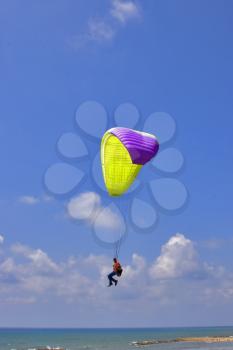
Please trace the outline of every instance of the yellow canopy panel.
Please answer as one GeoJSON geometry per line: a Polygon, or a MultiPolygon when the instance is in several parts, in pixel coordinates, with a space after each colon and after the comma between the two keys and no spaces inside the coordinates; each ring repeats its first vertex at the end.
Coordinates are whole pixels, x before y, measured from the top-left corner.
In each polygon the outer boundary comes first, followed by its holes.
{"type": "Polygon", "coordinates": [[[129,153],[127,149],[117,137],[110,133],[105,133],[102,139],[101,146],[101,159],[103,175],[106,187],[110,196],[119,196],[126,192],[133,182],[134,181],[142,166],[141,164],[133,164],[129,153]]]}

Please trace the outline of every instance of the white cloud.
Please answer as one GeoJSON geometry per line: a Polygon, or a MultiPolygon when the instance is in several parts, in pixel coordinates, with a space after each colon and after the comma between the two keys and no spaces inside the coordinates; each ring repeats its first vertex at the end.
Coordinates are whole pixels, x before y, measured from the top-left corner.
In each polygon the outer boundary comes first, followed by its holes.
{"type": "Polygon", "coordinates": [[[11,249],[14,253],[18,254],[30,260],[34,269],[36,269],[41,272],[59,272],[59,268],[57,264],[52,261],[45,252],[44,252],[40,249],[32,249],[26,246],[19,243],[18,243],[14,245],[13,245],[11,249]]]}
{"type": "Polygon", "coordinates": [[[130,1],[118,0],[113,0],[112,3],[112,8],[110,12],[113,17],[122,23],[126,23],[128,20],[138,18],[140,17],[140,10],[137,4],[133,1],[129,0],[130,1]]]}
{"type": "Polygon", "coordinates": [[[73,219],[79,220],[83,220],[87,222],[93,224],[95,221],[96,228],[105,228],[109,229],[114,228],[120,229],[124,223],[122,221],[119,215],[116,211],[114,212],[112,207],[104,207],[101,203],[100,197],[97,193],[93,192],[85,192],[73,198],[68,202],[67,207],[67,211],[69,216],[73,219]]]}
{"type": "MultiPolygon", "coordinates": [[[[2,290],[4,294],[7,290],[7,298],[14,303],[20,303],[22,295],[22,303],[26,303],[28,299],[25,294],[30,293],[29,304],[32,297],[37,298],[47,297],[50,295],[61,297],[67,302],[76,302],[81,295],[84,301],[93,298],[93,292],[97,297],[99,292],[96,288],[99,286],[98,279],[101,281],[100,277],[102,269],[106,270],[107,260],[109,265],[108,272],[111,270],[111,260],[100,256],[91,256],[84,258],[78,258],[70,257],[64,262],[57,263],[46,253],[40,249],[34,249],[18,243],[11,247],[12,256],[8,256],[0,264],[0,297],[2,290]],[[94,279],[95,289],[92,279],[94,279]]],[[[107,281],[105,275],[105,283],[99,288],[105,288],[107,281]]]]}
{"type": "Polygon", "coordinates": [[[44,202],[51,202],[53,199],[54,198],[45,194],[41,196],[28,195],[24,195],[18,198],[18,201],[21,203],[28,205],[33,205],[44,202]]]}
{"type": "Polygon", "coordinates": [[[146,268],[146,262],[144,258],[135,253],[132,256],[132,262],[131,264],[124,267],[124,275],[127,281],[129,279],[131,280],[135,280],[140,276],[142,276],[146,268]]]}
{"type": "Polygon", "coordinates": [[[114,36],[115,35],[115,31],[112,26],[102,19],[90,19],[88,23],[88,35],[90,40],[99,41],[107,41],[111,40],[114,36]]]}
{"type": "Polygon", "coordinates": [[[0,234],[0,244],[3,244],[4,240],[4,236],[0,234]]]}
{"type": "Polygon", "coordinates": [[[0,268],[0,273],[5,274],[7,274],[15,271],[15,265],[14,261],[12,257],[10,257],[6,258],[2,263],[1,261],[0,268]]]}
{"type": "Polygon", "coordinates": [[[111,0],[111,7],[101,16],[97,17],[91,17],[87,20],[87,24],[85,32],[71,37],[67,40],[68,45],[74,49],[74,50],[78,50],[88,44],[94,43],[98,43],[111,42],[118,32],[122,27],[122,24],[126,24],[128,21],[137,19],[141,17],[141,10],[137,2],[130,0],[111,0]]]}
{"type": "Polygon", "coordinates": [[[170,278],[177,278],[186,276],[192,274],[199,273],[201,269],[199,258],[193,242],[182,234],[177,233],[177,234],[170,238],[168,242],[164,245],[162,247],[161,255],[157,258],[150,270],[150,273],[153,278],[163,279],[170,278]]]}
{"type": "MultiPolygon", "coordinates": [[[[0,262],[0,295],[1,303],[10,304],[32,304],[44,305],[49,302],[58,303],[59,307],[64,304],[73,303],[78,310],[85,310],[88,319],[100,311],[116,314],[116,319],[122,322],[131,314],[131,322],[135,317],[139,320],[134,325],[142,325],[140,319],[146,319],[153,323],[155,315],[160,315],[159,321],[167,318],[168,322],[177,314],[175,310],[179,310],[179,315],[184,310],[203,310],[207,307],[220,306],[231,306],[233,293],[233,273],[220,266],[213,266],[203,261],[198,257],[197,246],[189,239],[181,234],[176,234],[167,241],[162,248],[159,256],[152,264],[144,257],[134,253],[127,263],[121,261],[124,271],[117,287],[107,288],[107,275],[112,269],[112,259],[106,255],[70,256],[63,261],[56,261],[44,251],[40,249],[35,249],[18,243],[6,250],[5,255],[0,262]],[[205,273],[203,278],[198,280],[195,276],[196,271],[205,273]],[[119,302],[121,306],[121,313],[118,318],[119,302]],[[179,264],[188,265],[186,269],[179,264]],[[190,278],[186,278],[187,274],[190,278]]],[[[126,321],[123,326],[128,326],[126,321]]]]}
{"type": "Polygon", "coordinates": [[[86,32],[81,34],[75,35],[71,37],[67,40],[68,45],[75,50],[78,50],[89,44],[93,43],[97,43],[110,42],[113,38],[115,36],[116,30],[106,19],[101,19],[91,18],[88,20],[86,32]]]}
{"type": "Polygon", "coordinates": [[[119,215],[116,210],[114,211],[113,206],[104,207],[100,206],[96,213],[95,227],[97,230],[102,228],[111,229],[115,229],[119,230],[124,231],[124,225],[125,225],[123,220],[119,215]]]}
{"type": "Polygon", "coordinates": [[[100,206],[101,203],[100,196],[94,192],[85,192],[75,197],[70,200],[67,206],[68,214],[69,214],[71,218],[75,219],[84,220],[92,220],[92,219],[95,214],[96,210],[98,210],[100,206]]]}
{"type": "Polygon", "coordinates": [[[37,197],[29,195],[24,195],[26,196],[22,196],[19,198],[19,202],[29,205],[33,205],[39,203],[40,201],[41,200],[37,197]]]}

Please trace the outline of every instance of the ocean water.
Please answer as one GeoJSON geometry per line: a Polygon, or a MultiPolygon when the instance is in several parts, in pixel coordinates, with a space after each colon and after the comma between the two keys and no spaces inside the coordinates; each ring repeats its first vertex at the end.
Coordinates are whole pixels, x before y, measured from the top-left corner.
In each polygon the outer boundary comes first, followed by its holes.
{"type": "MultiPolygon", "coordinates": [[[[173,339],[179,337],[204,336],[228,336],[233,335],[233,327],[212,327],[210,328],[176,328],[120,329],[0,329],[0,350],[30,350],[48,346],[53,347],[62,347],[68,350],[130,350],[137,349],[132,343],[133,341],[155,339],[173,339]]],[[[233,349],[233,343],[208,344],[202,343],[171,343],[167,344],[157,344],[150,346],[143,347],[144,349],[153,350],[164,350],[193,349],[206,350],[210,349],[221,350],[226,350],[233,349]]]]}

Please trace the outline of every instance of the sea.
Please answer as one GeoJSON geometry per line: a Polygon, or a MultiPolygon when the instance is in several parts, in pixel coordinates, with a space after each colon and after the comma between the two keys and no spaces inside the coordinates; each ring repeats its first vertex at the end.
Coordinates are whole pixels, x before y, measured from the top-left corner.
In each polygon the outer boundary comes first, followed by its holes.
{"type": "MultiPolygon", "coordinates": [[[[167,340],[182,337],[220,336],[233,336],[233,327],[208,327],[196,328],[165,328],[121,329],[32,329],[0,329],[0,350],[34,350],[42,348],[63,348],[67,350],[131,350],[138,349],[133,342],[142,340],[159,339],[163,339],[167,340]]],[[[221,350],[226,350],[233,349],[233,343],[215,343],[211,344],[203,343],[168,343],[164,344],[156,344],[142,347],[145,349],[152,350],[164,350],[193,349],[206,350],[210,349],[221,350]]]]}

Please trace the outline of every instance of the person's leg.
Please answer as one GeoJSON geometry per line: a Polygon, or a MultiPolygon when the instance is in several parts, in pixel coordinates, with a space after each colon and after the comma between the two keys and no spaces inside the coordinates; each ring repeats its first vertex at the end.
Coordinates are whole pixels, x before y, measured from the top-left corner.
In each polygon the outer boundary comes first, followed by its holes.
{"type": "Polygon", "coordinates": [[[117,274],[118,273],[114,272],[113,271],[111,280],[115,283],[115,286],[118,281],[117,280],[113,278],[113,276],[116,276],[117,274]]]}
{"type": "Polygon", "coordinates": [[[113,278],[112,280],[113,274],[115,272],[113,272],[109,274],[108,273],[109,285],[112,285],[113,283],[113,278]]]}
{"type": "Polygon", "coordinates": [[[117,280],[112,277],[116,275],[116,272],[112,271],[114,272],[111,272],[108,276],[109,281],[109,285],[112,285],[114,281],[115,285],[117,282],[117,280]]]}

